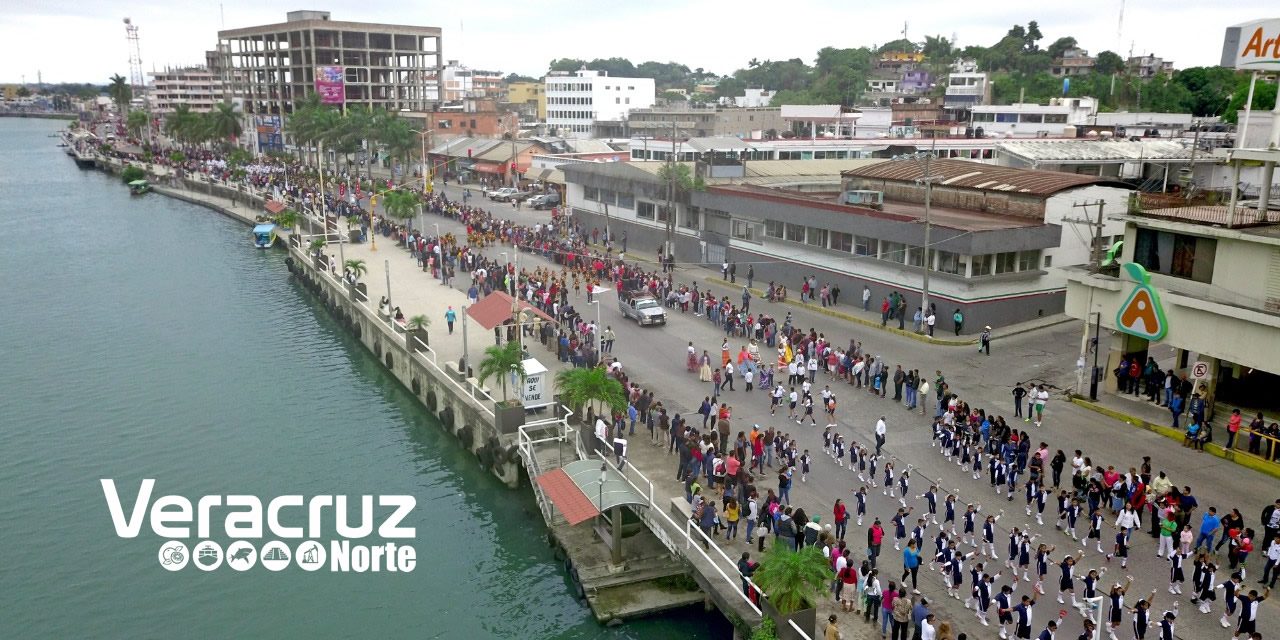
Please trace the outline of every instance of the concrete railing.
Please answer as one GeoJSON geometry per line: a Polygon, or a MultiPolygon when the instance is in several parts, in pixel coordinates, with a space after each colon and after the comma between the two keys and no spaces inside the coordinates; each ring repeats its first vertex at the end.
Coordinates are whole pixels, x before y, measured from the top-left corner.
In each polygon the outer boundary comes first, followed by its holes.
{"type": "MultiPolygon", "coordinates": [[[[568,417],[573,412],[562,405],[565,412],[564,417],[532,422],[520,426],[517,433],[518,448],[525,462],[539,507],[548,526],[552,525],[554,518],[553,506],[536,480],[543,472],[537,460],[536,445],[549,442],[557,442],[560,447],[574,434],[574,429],[568,425],[568,417]],[[551,437],[533,438],[531,432],[545,430],[549,427],[556,427],[555,435],[551,437]]],[[[563,466],[563,458],[560,465],[563,466]]]]}

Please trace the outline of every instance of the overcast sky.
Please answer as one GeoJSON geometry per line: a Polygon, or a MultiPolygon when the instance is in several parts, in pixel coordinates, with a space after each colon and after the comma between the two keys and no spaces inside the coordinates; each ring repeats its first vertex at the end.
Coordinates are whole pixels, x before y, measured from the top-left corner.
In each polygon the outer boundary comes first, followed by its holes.
{"type": "Polygon", "coordinates": [[[1126,0],[1122,32],[1118,32],[1120,0],[1079,0],[1050,3],[997,0],[903,0],[896,2],[821,0],[483,0],[476,2],[413,2],[381,0],[332,0],[316,2],[249,0],[191,2],[183,0],[5,0],[0,24],[0,82],[35,81],[39,70],[45,82],[104,82],[113,72],[128,76],[128,51],[122,18],[129,15],[139,27],[144,70],[204,62],[203,51],[214,47],[217,30],[283,22],[287,11],[302,8],[331,11],[332,19],[434,26],[443,28],[445,57],[478,68],[541,76],[551,58],[626,57],[636,63],[647,60],[675,61],[727,75],[750,60],[802,58],[811,64],[818,48],[868,46],[899,38],[906,21],[908,38],[920,42],[925,35],[956,36],[960,45],[995,43],[1012,25],[1037,20],[1045,37],[1040,46],[1068,34],[1093,53],[1109,48],[1123,55],[1151,53],[1174,61],[1177,68],[1217,64],[1225,26],[1280,15],[1276,0],[1126,0]]]}

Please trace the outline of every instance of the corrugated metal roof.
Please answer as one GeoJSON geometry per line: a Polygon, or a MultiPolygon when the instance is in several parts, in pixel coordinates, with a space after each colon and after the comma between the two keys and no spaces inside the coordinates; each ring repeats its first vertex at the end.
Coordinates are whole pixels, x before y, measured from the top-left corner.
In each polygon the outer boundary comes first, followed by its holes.
{"type": "MultiPolygon", "coordinates": [[[[939,183],[950,187],[1022,193],[1046,197],[1067,189],[1092,185],[1128,187],[1126,183],[1115,179],[1060,172],[1010,168],[954,159],[935,159],[930,164],[931,175],[940,177],[939,183]]],[[[868,166],[842,172],[842,176],[876,179],[903,182],[915,182],[924,176],[924,162],[914,161],[884,161],[868,166]]]]}
{"type": "Polygon", "coordinates": [[[749,147],[743,141],[735,137],[723,136],[718,136],[714,137],[709,137],[693,138],[688,140],[687,145],[696,151],[732,151],[745,150],[749,147]]]}
{"type": "Polygon", "coordinates": [[[1027,140],[1003,142],[996,146],[1003,153],[1008,153],[1031,162],[1074,161],[1119,161],[1164,160],[1190,158],[1191,149],[1176,141],[1113,141],[1091,140],[1027,140]]]}

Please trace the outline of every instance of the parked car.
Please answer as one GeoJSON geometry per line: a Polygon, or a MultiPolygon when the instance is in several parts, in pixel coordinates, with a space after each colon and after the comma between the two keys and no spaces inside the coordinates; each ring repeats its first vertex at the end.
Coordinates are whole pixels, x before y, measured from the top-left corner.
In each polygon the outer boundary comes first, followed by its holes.
{"type": "Polygon", "coordinates": [[[528,204],[535,209],[546,209],[559,206],[560,202],[560,197],[558,193],[552,192],[534,196],[528,200],[528,204]]]}
{"type": "Polygon", "coordinates": [[[619,294],[619,308],[624,317],[634,320],[641,326],[665,324],[666,320],[664,307],[656,298],[646,293],[638,293],[634,294],[619,294]]]}
{"type": "Polygon", "coordinates": [[[510,187],[504,187],[487,191],[484,193],[490,200],[497,201],[508,201],[513,194],[517,193],[517,189],[510,187]]]}

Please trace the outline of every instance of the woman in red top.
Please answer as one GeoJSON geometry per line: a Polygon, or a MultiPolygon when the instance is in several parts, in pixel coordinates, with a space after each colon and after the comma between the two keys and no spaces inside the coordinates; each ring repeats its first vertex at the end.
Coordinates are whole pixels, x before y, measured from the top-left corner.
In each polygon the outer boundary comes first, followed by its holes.
{"type": "Polygon", "coordinates": [[[837,539],[843,541],[845,537],[847,523],[849,516],[846,507],[841,499],[836,499],[833,510],[833,520],[835,524],[835,534],[837,539]]]}
{"type": "Polygon", "coordinates": [[[1228,438],[1225,448],[1229,450],[1232,449],[1237,433],[1241,427],[1242,417],[1240,409],[1233,409],[1227,424],[1228,438]]]}

